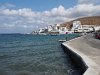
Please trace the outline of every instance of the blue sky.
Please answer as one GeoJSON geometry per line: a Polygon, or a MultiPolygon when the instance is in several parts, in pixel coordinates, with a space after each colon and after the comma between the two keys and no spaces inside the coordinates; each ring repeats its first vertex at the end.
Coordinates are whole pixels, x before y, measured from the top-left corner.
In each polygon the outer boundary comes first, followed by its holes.
{"type": "Polygon", "coordinates": [[[80,17],[91,16],[100,16],[99,14],[100,12],[100,0],[0,0],[0,33],[28,33],[34,30],[36,30],[42,27],[43,27],[53,24],[66,22],[80,17]]]}
{"type": "Polygon", "coordinates": [[[77,0],[0,0],[0,4],[10,3],[16,6],[15,9],[24,8],[30,8],[35,11],[39,11],[50,10],[55,7],[59,7],[57,6],[62,5],[66,8],[68,8],[74,6],[77,2],[77,0]]]}

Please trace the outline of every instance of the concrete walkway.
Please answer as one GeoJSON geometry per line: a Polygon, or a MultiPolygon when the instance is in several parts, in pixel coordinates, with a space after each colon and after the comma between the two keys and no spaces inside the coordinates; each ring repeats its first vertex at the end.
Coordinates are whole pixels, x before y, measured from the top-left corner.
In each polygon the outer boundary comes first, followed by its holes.
{"type": "Polygon", "coordinates": [[[87,71],[83,74],[86,75],[100,75],[100,40],[96,39],[95,39],[93,34],[87,34],[87,35],[74,39],[67,42],[65,42],[62,44],[74,52],[81,57],[88,67],[87,71]]]}

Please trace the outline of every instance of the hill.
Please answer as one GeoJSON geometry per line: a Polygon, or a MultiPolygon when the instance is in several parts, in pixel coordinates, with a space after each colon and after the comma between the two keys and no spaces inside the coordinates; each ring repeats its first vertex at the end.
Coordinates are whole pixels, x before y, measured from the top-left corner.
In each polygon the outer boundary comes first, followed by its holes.
{"type": "Polygon", "coordinates": [[[66,22],[60,25],[63,26],[67,26],[68,30],[69,29],[73,26],[73,21],[81,21],[81,24],[84,25],[100,25],[100,16],[93,16],[89,17],[86,17],[80,18],[67,22],[66,22]]]}

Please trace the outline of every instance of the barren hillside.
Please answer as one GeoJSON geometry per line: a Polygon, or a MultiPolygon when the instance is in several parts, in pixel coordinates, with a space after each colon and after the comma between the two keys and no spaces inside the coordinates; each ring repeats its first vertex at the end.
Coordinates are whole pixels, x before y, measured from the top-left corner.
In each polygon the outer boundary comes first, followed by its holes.
{"type": "Polygon", "coordinates": [[[84,25],[100,25],[100,16],[93,16],[91,17],[87,17],[79,18],[75,20],[68,22],[64,22],[66,23],[61,24],[61,26],[67,26],[68,29],[69,27],[69,30],[72,26],[73,21],[81,21],[81,24],[84,25]]]}

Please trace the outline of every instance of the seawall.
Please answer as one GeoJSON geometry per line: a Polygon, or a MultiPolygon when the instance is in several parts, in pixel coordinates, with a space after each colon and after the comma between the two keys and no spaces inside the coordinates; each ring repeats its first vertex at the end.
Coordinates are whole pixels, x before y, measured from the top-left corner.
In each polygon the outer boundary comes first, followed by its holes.
{"type": "Polygon", "coordinates": [[[80,37],[74,39],[66,42],[62,43],[62,46],[65,52],[67,52],[70,56],[71,58],[77,65],[78,66],[83,70],[83,75],[100,75],[100,40],[98,41],[97,39],[93,38],[93,34],[87,34],[87,35],[80,37]]]}

